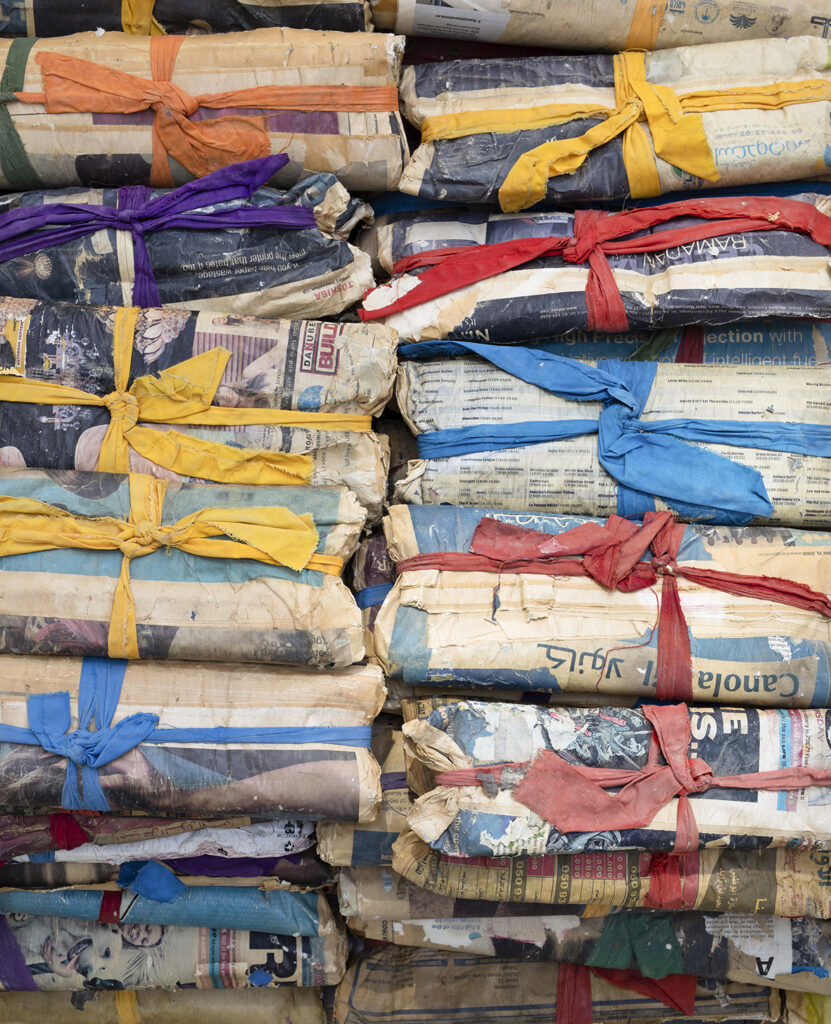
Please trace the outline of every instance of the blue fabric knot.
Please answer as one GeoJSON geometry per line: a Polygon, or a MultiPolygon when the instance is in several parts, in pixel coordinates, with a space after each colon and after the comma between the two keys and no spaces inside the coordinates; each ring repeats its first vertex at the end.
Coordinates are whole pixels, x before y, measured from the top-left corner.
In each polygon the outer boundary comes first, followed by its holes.
{"type": "Polygon", "coordinates": [[[618,484],[618,514],[635,517],[655,509],[654,496],[659,498],[684,517],[738,526],[758,517],[769,517],[774,510],[760,472],[690,443],[697,442],[827,457],[831,456],[831,427],[820,424],[762,421],[703,420],[686,418],[646,421],[641,419],[654,379],[658,363],[605,360],[594,366],[527,347],[498,346],[462,341],[439,341],[399,347],[401,357],[414,359],[475,354],[515,377],[565,399],[603,403],[599,418],[486,425],[426,432],[417,438],[421,458],[442,458],[554,441],[597,432],[599,462],[618,484]]]}

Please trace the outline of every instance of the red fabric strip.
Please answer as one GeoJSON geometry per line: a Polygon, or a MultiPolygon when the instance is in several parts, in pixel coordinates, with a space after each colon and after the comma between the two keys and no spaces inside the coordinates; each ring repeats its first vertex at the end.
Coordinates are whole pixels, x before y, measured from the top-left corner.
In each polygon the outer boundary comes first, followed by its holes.
{"type": "Polygon", "coordinates": [[[90,841],[90,838],[71,813],[54,813],[49,815],[49,823],[51,835],[56,848],[62,850],[73,850],[90,841]]]}
{"type": "Polygon", "coordinates": [[[653,909],[681,909],[685,907],[680,870],[680,855],[669,853],[658,853],[651,856],[648,872],[649,882],[649,887],[644,900],[644,906],[653,909]]]}
{"type": "Polygon", "coordinates": [[[574,236],[519,239],[501,243],[439,249],[408,257],[395,264],[394,274],[422,267],[429,268],[418,277],[418,285],[383,308],[358,310],[362,320],[368,321],[393,315],[464,287],[508,271],[545,256],[560,254],[566,262],[588,264],[589,276],[586,292],[589,330],[622,331],[629,326],[620,292],[606,258],[607,254],[631,254],[657,251],[720,236],[754,231],[785,230],[807,235],[823,246],[831,246],[831,219],[807,203],[783,198],[731,197],[719,199],[689,199],[650,208],[610,213],[594,210],[577,211],[573,225],[574,236]],[[680,217],[701,219],[702,223],[653,231],[649,230],[680,217]]]}
{"type": "Polygon", "coordinates": [[[120,911],[122,896],[122,892],[106,890],[101,893],[101,901],[98,919],[100,923],[115,924],[120,924],[120,911]]]}
{"type": "Polygon", "coordinates": [[[558,963],[558,969],[556,1000],[556,1024],[592,1024],[591,972],[587,966],[570,963],[558,963]]]}
{"type": "Polygon", "coordinates": [[[684,328],[675,360],[676,363],[687,363],[702,364],[704,353],[704,331],[703,327],[697,325],[684,328]]]}
{"type": "Polygon", "coordinates": [[[697,977],[689,975],[668,975],[661,979],[646,978],[637,971],[630,969],[624,970],[593,967],[590,969],[599,977],[619,987],[637,992],[659,1002],[688,1016],[694,1014],[697,977]]]}
{"type": "Polygon", "coordinates": [[[612,515],[604,524],[586,523],[556,536],[488,518],[481,519],[473,535],[469,553],[445,552],[422,554],[398,562],[397,573],[419,570],[505,572],[559,576],[588,576],[609,589],[632,592],[655,584],[662,577],[658,633],[656,697],[661,700],[689,700],[693,697],[691,643],[675,577],[680,576],[699,585],[727,593],[792,606],[831,618],[831,598],[803,584],[775,577],[745,575],[678,564],[676,560],[685,529],[674,521],[671,512],[648,512],[640,524],[612,515]],[[651,547],[654,555],[651,562],[643,561],[643,554],[651,547]]]}

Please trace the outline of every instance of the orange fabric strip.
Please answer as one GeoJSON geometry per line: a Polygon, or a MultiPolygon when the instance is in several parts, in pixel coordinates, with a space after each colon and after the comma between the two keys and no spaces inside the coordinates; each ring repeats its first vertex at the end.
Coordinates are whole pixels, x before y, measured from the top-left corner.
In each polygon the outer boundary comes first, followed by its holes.
{"type": "Polygon", "coordinates": [[[271,146],[263,115],[231,115],[194,123],[189,119],[201,106],[216,109],[229,107],[308,111],[325,110],[349,112],[393,112],[398,110],[398,92],[395,86],[266,86],[193,96],[171,81],[175,62],[184,36],[155,36],[150,39],[151,80],[66,55],[46,52],[35,57],[42,70],[44,93],[16,93],[21,102],[43,103],[49,113],[134,113],[152,108],[156,113],[153,128],[153,159],[150,184],[170,188],[173,184],[167,157],[174,159],[198,178],[227,165],[271,154],[271,146]]]}

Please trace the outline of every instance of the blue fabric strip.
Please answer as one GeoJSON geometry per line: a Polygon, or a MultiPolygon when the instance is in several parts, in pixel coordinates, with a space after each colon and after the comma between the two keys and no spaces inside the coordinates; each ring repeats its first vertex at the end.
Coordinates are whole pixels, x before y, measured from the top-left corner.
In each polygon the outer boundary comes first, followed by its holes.
{"type": "Polygon", "coordinates": [[[687,516],[735,524],[770,515],[774,511],[760,473],[725,457],[696,447],[688,442],[702,442],[831,458],[831,427],[820,424],[785,423],[678,418],[646,423],[641,418],[658,364],[605,359],[594,367],[540,350],[454,341],[401,346],[398,352],[405,358],[430,358],[474,354],[514,376],[568,400],[602,402],[603,409],[598,419],[489,425],[428,432],[417,438],[421,458],[447,457],[547,442],[597,431],[599,462],[618,483],[618,510],[621,515],[638,515],[654,507],[654,495],[687,516]]]}
{"type": "Polygon", "coordinates": [[[118,705],[127,661],[102,658],[84,658],[81,670],[78,703],[78,728],[71,732],[70,697],[68,691],[31,695],[27,701],[29,728],[0,724],[0,742],[41,746],[46,750],[67,759],[66,776],[62,793],[62,805],[65,809],[108,811],[110,807],[100,784],[97,769],[121,757],[140,744],[189,743],[223,744],[228,743],[287,744],[321,743],[370,748],[371,726],[343,727],[258,727],[158,728],[159,717],[145,712],[131,715],[112,725],[118,705]],[[78,772],[80,766],[84,798],[80,794],[78,772]],[[96,730],[88,729],[94,718],[96,730]]]}
{"type": "Polygon", "coordinates": [[[393,583],[387,583],[385,584],[376,584],[354,592],[355,601],[358,606],[362,610],[380,605],[393,588],[393,583]]]}

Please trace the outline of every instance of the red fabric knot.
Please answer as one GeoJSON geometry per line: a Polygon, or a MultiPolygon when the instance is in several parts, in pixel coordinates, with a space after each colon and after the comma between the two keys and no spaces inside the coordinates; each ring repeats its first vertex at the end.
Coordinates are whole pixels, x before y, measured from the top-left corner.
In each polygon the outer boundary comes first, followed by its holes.
{"type": "MultiPolygon", "coordinates": [[[[653,739],[666,762],[661,765],[651,751],[646,767],[636,770],[606,768],[571,764],[552,750],[542,750],[525,770],[520,782],[513,789],[513,797],[563,833],[627,830],[648,827],[660,811],[674,798],[678,798],[675,853],[683,853],[699,849],[699,835],[696,820],[687,796],[705,791],[712,787],[770,791],[802,789],[811,786],[831,786],[831,770],[801,766],[730,776],[715,776],[710,765],[702,759],[688,756],[691,734],[688,707],[683,704],[643,707],[643,715],[653,725],[653,739]]],[[[518,765],[497,765],[435,774],[439,786],[465,786],[482,784],[481,775],[485,772],[502,778],[502,768],[522,768],[518,765]]]]}
{"type": "Polygon", "coordinates": [[[62,812],[49,814],[49,823],[52,839],[56,847],[61,850],[73,850],[90,841],[90,837],[71,813],[62,812]]]}

